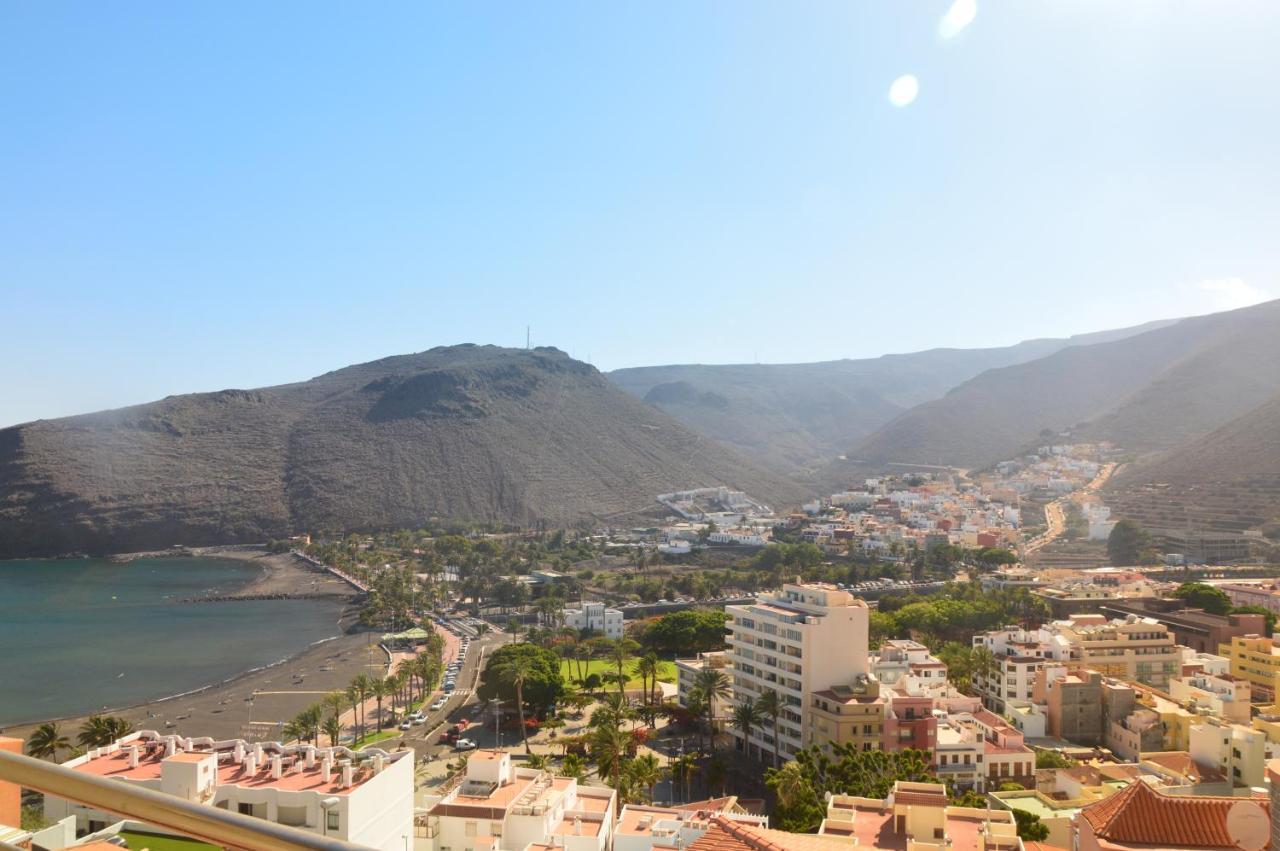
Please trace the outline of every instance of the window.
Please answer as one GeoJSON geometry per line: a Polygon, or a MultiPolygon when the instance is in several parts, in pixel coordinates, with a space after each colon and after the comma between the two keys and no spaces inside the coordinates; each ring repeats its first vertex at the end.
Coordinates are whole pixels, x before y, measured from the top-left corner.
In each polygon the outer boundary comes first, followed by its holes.
{"type": "Polygon", "coordinates": [[[475,837],[477,834],[477,823],[473,821],[467,821],[464,826],[464,835],[468,837],[475,837]]]}
{"type": "Polygon", "coordinates": [[[253,815],[253,808],[252,804],[246,803],[239,803],[237,806],[237,810],[240,814],[247,815],[253,815]]]}
{"type": "MultiPolygon", "coordinates": [[[[340,813],[336,810],[329,810],[326,814],[326,830],[335,831],[339,830],[340,824],[340,813]]],[[[443,849],[440,851],[448,851],[448,849],[443,849]]]]}

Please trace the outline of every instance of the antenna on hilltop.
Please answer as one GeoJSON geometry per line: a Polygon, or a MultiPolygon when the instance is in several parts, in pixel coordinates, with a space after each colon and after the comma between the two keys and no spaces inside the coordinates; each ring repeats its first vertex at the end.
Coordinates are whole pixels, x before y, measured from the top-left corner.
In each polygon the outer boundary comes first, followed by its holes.
{"type": "Polygon", "coordinates": [[[531,347],[531,330],[529,324],[526,327],[526,350],[529,350],[531,347]]]}

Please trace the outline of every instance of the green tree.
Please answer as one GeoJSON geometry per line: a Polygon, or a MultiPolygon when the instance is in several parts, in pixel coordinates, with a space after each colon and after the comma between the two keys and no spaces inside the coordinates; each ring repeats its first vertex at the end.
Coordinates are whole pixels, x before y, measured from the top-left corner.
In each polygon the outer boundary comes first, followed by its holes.
{"type": "Polygon", "coordinates": [[[1208,614],[1225,615],[1233,608],[1230,599],[1226,593],[1214,586],[1197,582],[1183,583],[1174,591],[1173,596],[1185,600],[1188,606],[1205,610],[1208,614]]]}
{"type": "Polygon", "coordinates": [[[500,668],[495,672],[505,686],[513,687],[515,694],[515,699],[522,738],[526,754],[531,753],[527,735],[527,728],[525,723],[524,700],[524,685],[529,679],[537,674],[537,660],[529,655],[514,655],[504,662],[500,668]]]}
{"type": "Polygon", "coordinates": [[[736,705],[733,710],[731,720],[732,726],[741,733],[744,745],[744,752],[750,757],[750,739],[752,731],[761,723],[762,714],[754,699],[748,698],[744,701],[736,705]]]}
{"type": "Polygon", "coordinates": [[[1016,823],[1017,835],[1025,841],[1042,841],[1048,838],[1050,832],[1048,826],[1043,823],[1038,815],[1016,808],[1012,810],[1016,823]]]}
{"type": "Polygon", "coordinates": [[[641,635],[641,644],[663,657],[670,657],[679,654],[694,654],[722,649],[725,645],[727,614],[721,610],[701,609],[688,609],[664,615],[646,628],[641,635]]]}
{"type": "Polygon", "coordinates": [[[500,699],[513,700],[516,696],[513,682],[501,673],[517,658],[527,656],[532,660],[531,668],[524,680],[521,689],[524,703],[533,708],[540,717],[548,713],[564,693],[565,685],[561,674],[559,657],[551,650],[530,643],[506,644],[489,655],[476,695],[482,700],[500,699]]]}
{"type": "Polygon", "coordinates": [[[1277,619],[1275,613],[1261,606],[1255,605],[1244,605],[1240,606],[1234,606],[1230,609],[1229,614],[1260,614],[1264,616],[1265,620],[1264,634],[1269,635],[1274,633],[1277,619]]]}
{"type": "Polygon", "coordinates": [[[71,743],[69,739],[63,732],[59,724],[55,722],[41,724],[31,735],[27,742],[26,747],[27,754],[33,757],[41,759],[51,759],[56,762],[59,751],[71,749],[71,743]]]}
{"type": "Polygon", "coordinates": [[[1113,565],[1132,565],[1140,563],[1148,554],[1151,544],[1150,536],[1135,521],[1125,518],[1118,521],[1109,535],[1107,545],[1108,557],[1113,565]]]}
{"type": "Polygon", "coordinates": [[[927,751],[909,749],[893,752],[878,750],[864,751],[851,744],[836,745],[829,756],[816,746],[799,750],[793,760],[780,767],[765,770],[765,782],[777,795],[777,806],[774,813],[779,828],[796,832],[814,832],[825,814],[824,800],[827,793],[884,799],[896,781],[935,782],[927,751]]]}
{"type": "Polygon", "coordinates": [[[763,692],[757,701],[756,706],[762,718],[768,717],[773,740],[773,766],[775,770],[779,767],[781,746],[780,735],[778,720],[783,708],[781,698],[777,691],[769,690],[763,692]]]}
{"type": "Polygon", "coordinates": [[[330,739],[330,745],[334,747],[338,746],[340,737],[342,732],[342,725],[337,715],[329,715],[323,723],[322,727],[323,731],[330,739]]]}
{"type": "Polygon", "coordinates": [[[1036,750],[1036,769],[1059,769],[1075,767],[1076,761],[1056,751],[1048,750],[1036,750]]]}

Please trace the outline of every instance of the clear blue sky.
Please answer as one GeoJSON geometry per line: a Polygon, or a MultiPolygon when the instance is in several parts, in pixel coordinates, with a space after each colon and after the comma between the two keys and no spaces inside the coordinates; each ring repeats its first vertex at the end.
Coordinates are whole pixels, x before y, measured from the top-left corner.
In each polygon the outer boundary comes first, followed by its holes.
{"type": "Polygon", "coordinates": [[[556,345],[605,369],[655,363],[819,360],[934,347],[1002,344],[1211,310],[1280,295],[1280,114],[1280,2],[978,1],[975,20],[950,40],[938,34],[948,1],[931,2],[377,3],[13,3],[0,9],[0,425],[150,400],[166,394],[296,381],[345,364],[462,341],[523,345],[527,323],[537,344],[556,345]],[[919,97],[902,108],[889,102],[889,85],[906,73],[917,77],[919,97]]]}

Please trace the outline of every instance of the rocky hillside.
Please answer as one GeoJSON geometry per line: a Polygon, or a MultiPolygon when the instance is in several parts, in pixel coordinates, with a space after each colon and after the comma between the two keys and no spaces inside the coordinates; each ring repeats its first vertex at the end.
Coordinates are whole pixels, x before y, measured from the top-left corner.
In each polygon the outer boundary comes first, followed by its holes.
{"type": "Polygon", "coordinates": [[[561,523],[647,509],[659,492],[694,485],[729,484],[772,502],[795,503],[807,493],[615,387],[593,368],[553,349],[517,350],[461,345],[350,367],[305,382],[256,390],[187,395],[114,411],[27,424],[0,430],[0,557],[128,550],[265,539],[303,530],[414,526],[432,517],[561,523]]]}
{"type": "Polygon", "coordinates": [[[1259,407],[1208,434],[1146,461],[1127,466],[1108,487],[1107,497],[1116,510],[1150,528],[1182,529],[1191,528],[1234,532],[1260,528],[1273,537],[1280,537],[1280,394],[1259,407]]]}
{"type": "Polygon", "coordinates": [[[1173,323],[1162,321],[1131,328],[1065,338],[1029,340],[1012,346],[982,349],[940,349],[868,359],[780,365],[675,365],[621,369],[608,374],[609,379],[626,391],[662,409],[705,436],[727,442],[785,470],[825,464],[835,456],[912,407],[945,394],[950,389],[984,371],[1041,358],[1068,347],[1120,339],[1173,323]]]}
{"type": "Polygon", "coordinates": [[[1243,309],[1190,319],[1120,340],[1070,347],[1038,360],[984,372],[937,399],[908,410],[856,445],[848,453],[852,462],[874,467],[899,462],[981,467],[1011,456],[1039,440],[1042,431],[1070,430],[1079,440],[1107,439],[1140,453],[1165,450],[1205,434],[1252,409],[1280,391],[1280,300],[1243,309]]]}

